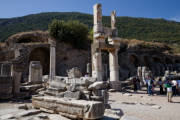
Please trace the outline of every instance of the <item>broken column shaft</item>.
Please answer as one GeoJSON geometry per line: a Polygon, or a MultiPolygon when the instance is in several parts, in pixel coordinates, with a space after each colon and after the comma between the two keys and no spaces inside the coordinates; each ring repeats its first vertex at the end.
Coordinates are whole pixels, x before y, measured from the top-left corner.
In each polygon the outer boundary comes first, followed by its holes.
{"type": "Polygon", "coordinates": [[[54,77],[56,74],[56,43],[55,42],[51,40],[50,43],[50,68],[49,79],[50,81],[54,79],[54,77]]]}

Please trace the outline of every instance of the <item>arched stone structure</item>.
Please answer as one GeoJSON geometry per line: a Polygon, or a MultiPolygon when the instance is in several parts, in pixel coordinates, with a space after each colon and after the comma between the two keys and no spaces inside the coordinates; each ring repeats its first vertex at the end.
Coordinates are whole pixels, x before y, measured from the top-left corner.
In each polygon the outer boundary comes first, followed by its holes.
{"type": "Polygon", "coordinates": [[[34,49],[30,52],[29,57],[29,64],[31,60],[32,61],[40,61],[43,68],[43,75],[48,75],[49,73],[49,63],[50,59],[49,61],[50,56],[50,52],[48,48],[43,47],[39,47],[34,49]]]}

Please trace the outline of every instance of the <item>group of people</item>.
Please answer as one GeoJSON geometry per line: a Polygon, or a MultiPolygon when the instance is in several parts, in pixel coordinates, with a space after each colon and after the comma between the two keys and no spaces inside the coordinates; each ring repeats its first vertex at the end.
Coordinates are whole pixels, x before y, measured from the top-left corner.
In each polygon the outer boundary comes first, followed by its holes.
{"type": "MultiPolygon", "coordinates": [[[[177,95],[178,93],[180,96],[180,79],[178,80],[169,79],[169,78],[163,81],[162,80],[160,77],[158,81],[154,81],[156,80],[152,77],[148,76],[145,78],[145,81],[147,90],[147,94],[149,95],[153,95],[154,93],[156,85],[157,87],[158,85],[160,89],[159,91],[160,95],[167,94],[168,102],[172,102],[172,97],[177,95]]],[[[135,77],[132,79],[134,90],[135,93],[139,88],[140,90],[140,79],[138,77],[135,77]]]]}

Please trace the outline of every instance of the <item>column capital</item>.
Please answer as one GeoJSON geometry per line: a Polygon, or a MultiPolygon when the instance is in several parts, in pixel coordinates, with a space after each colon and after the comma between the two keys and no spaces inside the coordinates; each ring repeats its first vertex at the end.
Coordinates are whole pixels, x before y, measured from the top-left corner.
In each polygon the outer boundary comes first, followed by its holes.
{"type": "Polygon", "coordinates": [[[48,42],[51,46],[52,47],[56,47],[56,41],[55,40],[50,38],[49,40],[48,38],[48,42]]]}

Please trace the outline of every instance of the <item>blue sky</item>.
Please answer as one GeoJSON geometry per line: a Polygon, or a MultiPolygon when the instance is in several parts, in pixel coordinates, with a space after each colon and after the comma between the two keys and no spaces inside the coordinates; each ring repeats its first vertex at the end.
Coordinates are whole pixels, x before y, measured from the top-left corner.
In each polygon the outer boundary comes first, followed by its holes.
{"type": "Polygon", "coordinates": [[[103,15],[110,15],[111,10],[116,10],[118,16],[127,16],[136,17],[157,18],[164,18],[170,20],[180,21],[180,0],[0,0],[0,18],[7,18],[23,16],[30,14],[32,14],[44,12],[71,12],[73,11],[93,14],[92,7],[95,3],[102,3],[103,15]]]}

